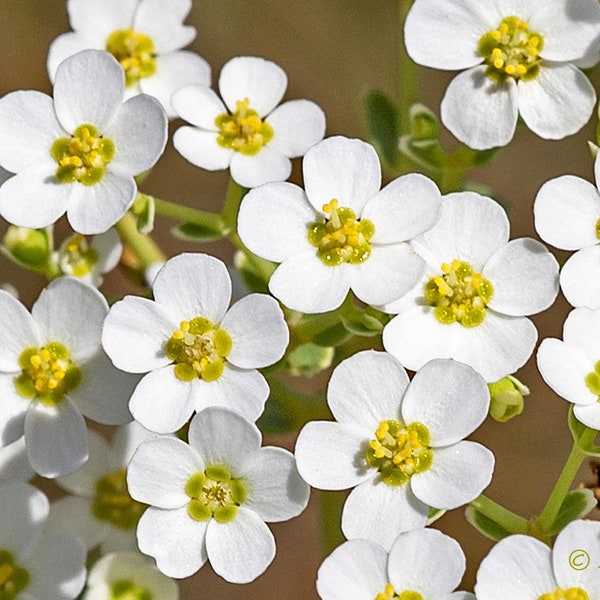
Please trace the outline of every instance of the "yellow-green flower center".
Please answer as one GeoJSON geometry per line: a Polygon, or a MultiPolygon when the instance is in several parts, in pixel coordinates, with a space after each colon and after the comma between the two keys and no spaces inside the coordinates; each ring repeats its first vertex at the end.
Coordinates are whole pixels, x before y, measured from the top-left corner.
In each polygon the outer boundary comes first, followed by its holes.
{"type": "Polygon", "coordinates": [[[166,352],[168,357],[175,362],[175,374],[180,380],[189,381],[199,378],[209,381],[214,381],[222,376],[225,360],[232,348],[232,340],[228,333],[224,330],[214,326],[212,322],[202,317],[197,317],[189,321],[182,321],[178,330],[174,332],[166,345],[166,352]]]}
{"type": "Polygon", "coordinates": [[[478,47],[479,53],[483,56],[488,67],[486,72],[489,77],[495,81],[501,82],[511,77],[517,80],[522,79],[526,81],[534,79],[538,75],[540,67],[539,53],[543,47],[543,37],[539,34],[529,30],[529,24],[515,16],[510,16],[503,19],[497,29],[485,33],[480,39],[478,47]]]}
{"type": "Polygon", "coordinates": [[[117,580],[111,585],[110,592],[111,594],[109,600],[153,600],[154,596],[148,588],[138,585],[133,580],[117,580]]]}
{"type": "Polygon", "coordinates": [[[203,521],[213,518],[222,524],[232,521],[236,516],[238,507],[245,501],[247,494],[246,484],[239,478],[233,478],[229,469],[222,465],[213,465],[208,467],[202,472],[198,472],[191,476],[186,485],[185,492],[190,498],[188,505],[188,513],[191,518],[198,521],[203,521]]]}
{"type": "Polygon", "coordinates": [[[596,223],[595,228],[596,238],[600,240],[600,219],[598,219],[596,223]]]}
{"type": "Polygon", "coordinates": [[[233,114],[225,113],[220,115],[214,120],[219,132],[217,141],[220,146],[237,151],[249,156],[256,155],[261,149],[266,144],[273,138],[274,133],[272,127],[261,119],[257,112],[249,107],[249,99],[236,101],[236,110],[233,114]]]}
{"type": "Polygon", "coordinates": [[[404,591],[399,594],[396,593],[392,584],[388,583],[385,587],[384,591],[377,594],[374,600],[423,600],[422,595],[417,592],[408,590],[404,591]]]}
{"type": "Polygon", "coordinates": [[[134,529],[147,506],[134,500],[128,492],[125,469],[120,469],[101,478],[96,482],[95,495],[92,505],[92,512],[97,519],[108,522],[117,527],[124,530],[134,529]]]}
{"type": "Polygon", "coordinates": [[[58,138],[51,147],[51,156],[58,164],[55,175],[59,183],[70,183],[79,182],[85,185],[93,185],[99,182],[103,178],[106,165],[112,161],[115,153],[114,143],[108,138],[102,137],[94,126],[89,124],[85,124],[78,127],[71,137],[58,138]]]}
{"type": "Polygon", "coordinates": [[[586,375],[585,380],[586,385],[590,392],[598,397],[598,401],[600,402],[600,361],[597,361],[594,366],[594,370],[586,375]]]}
{"type": "Polygon", "coordinates": [[[371,253],[371,245],[370,240],[376,231],[372,222],[367,219],[357,219],[353,210],[346,207],[339,207],[338,199],[333,199],[327,204],[323,205],[323,211],[327,216],[325,220],[311,223],[308,229],[308,238],[310,243],[318,249],[317,254],[323,263],[329,266],[336,266],[344,263],[359,264],[367,260],[371,253]]]}
{"type": "Polygon", "coordinates": [[[15,564],[14,556],[9,552],[4,550],[0,550],[0,600],[14,600],[20,592],[27,588],[29,584],[30,578],[28,571],[22,567],[15,564]]]}
{"type": "Polygon", "coordinates": [[[430,279],[425,286],[425,297],[427,304],[434,307],[434,316],[443,324],[459,323],[465,327],[474,327],[481,324],[485,318],[486,308],[493,295],[493,285],[479,273],[475,273],[469,263],[455,259],[449,264],[445,263],[441,265],[442,274],[430,279]]]}
{"type": "Polygon", "coordinates": [[[544,594],[539,596],[538,600],[589,600],[589,596],[586,591],[580,588],[569,588],[567,589],[557,588],[557,590],[553,593],[544,594]]]}
{"type": "Polygon", "coordinates": [[[45,404],[51,406],[55,406],[59,404],[67,393],[77,388],[81,381],[81,370],[71,362],[68,349],[62,344],[57,342],[51,342],[42,348],[32,347],[25,350],[19,355],[19,364],[22,370],[15,380],[15,386],[18,393],[25,398],[36,398],[45,404]]]}
{"type": "Polygon", "coordinates": [[[99,257],[98,253],[94,248],[90,247],[85,237],[79,234],[75,234],[64,243],[59,253],[58,261],[60,269],[63,274],[70,275],[77,277],[83,277],[89,273],[94,265],[98,262],[99,257]]]}
{"type": "Polygon", "coordinates": [[[431,467],[433,460],[433,452],[430,447],[430,434],[426,426],[417,422],[407,425],[395,420],[381,421],[375,433],[375,438],[371,440],[366,452],[366,458],[369,465],[379,470],[382,481],[391,486],[401,485],[408,481],[413,474],[423,472],[431,467]]]}
{"type": "Polygon", "coordinates": [[[125,79],[127,88],[143,78],[153,75],[156,71],[156,56],[154,52],[154,45],[152,40],[148,35],[129,29],[118,30],[112,33],[108,38],[106,44],[106,51],[113,55],[121,65],[125,73],[125,79]]]}

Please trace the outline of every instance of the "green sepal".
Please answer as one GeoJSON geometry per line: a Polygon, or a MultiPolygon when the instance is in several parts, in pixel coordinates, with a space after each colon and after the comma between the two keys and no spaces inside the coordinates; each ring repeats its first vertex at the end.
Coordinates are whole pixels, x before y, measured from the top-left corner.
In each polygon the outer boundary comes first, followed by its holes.
{"type": "Polygon", "coordinates": [[[494,541],[498,541],[513,534],[501,525],[489,517],[480,512],[471,506],[467,506],[465,510],[465,516],[467,521],[478,531],[485,537],[494,541]]]}
{"type": "Polygon", "coordinates": [[[244,283],[251,292],[269,294],[268,285],[261,277],[251,261],[243,251],[239,250],[234,255],[233,262],[244,283]]]}
{"type": "Polygon", "coordinates": [[[582,442],[582,436],[590,429],[582,423],[574,416],[573,405],[569,408],[568,422],[569,428],[575,442],[583,453],[589,456],[600,458],[600,446],[595,445],[593,442],[588,443],[582,442]]]}
{"type": "Polygon", "coordinates": [[[154,197],[138,192],[132,208],[133,213],[136,215],[137,219],[136,225],[139,233],[143,235],[148,235],[154,230],[155,206],[154,197]]]}
{"type": "Polygon", "coordinates": [[[205,224],[202,225],[194,223],[184,223],[171,229],[171,233],[175,238],[190,242],[198,242],[203,243],[216,241],[225,237],[219,228],[210,226],[205,224]]]}
{"type": "Polygon", "coordinates": [[[448,511],[445,509],[438,509],[433,507],[429,507],[428,517],[427,521],[426,526],[430,526],[432,524],[444,515],[448,511]]]}
{"type": "Polygon", "coordinates": [[[354,307],[352,310],[345,310],[340,313],[340,317],[343,325],[348,331],[357,336],[370,337],[378,335],[382,332],[384,325],[379,319],[363,310],[354,307]]]}
{"type": "Polygon", "coordinates": [[[10,225],[7,230],[2,241],[2,252],[12,261],[20,266],[32,271],[46,273],[48,269],[52,253],[51,236],[48,229],[29,229],[10,225]]]}
{"type": "MultiPolygon", "coordinates": [[[[599,147],[598,145],[590,141],[588,141],[588,146],[592,159],[595,160],[598,153],[599,147]]],[[[600,135],[600,123],[598,126],[598,131],[600,135]]],[[[600,144],[600,139],[598,143],[600,144]]]]}
{"type": "Polygon", "coordinates": [[[395,169],[398,165],[400,158],[400,153],[398,149],[398,142],[400,135],[400,121],[398,109],[389,97],[381,90],[376,90],[367,94],[365,98],[365,113],[367,129],[369,138],[377,148],[384,162],[390,167],[395,169]]]}
{"type": "Polygon", "coordinates": [[[566,496],[561,506],[556,519],[548,531],[548,535],[556,535],[573,520],[585,518],[597,505],[597,501],[591,489],[577,489],[569,492],[566,496]]]}
{"type": "Polygon", "coordinates": [[[439,141],[439,125],[435,114],[423,104],[417,103],[410,107],[409,111],[410,127],[410,133],[401,137],[399,141],[399,148],[402,153],[419,165],[435,172],[440,172],[446,167],[447,157],[439,141]]]}
{"type": "Polygon", "coordinates": [[[331,366],[334,355],[334,348],[322,346],[310,342],[297,346],[286,356],[288,371],[291,375],[311,377],[331,366]]]}
{"type": "Polygon", "coordinates": [[[316,345],[324,347],[336,347],[341,345],[350,339],[352,336],[351,332],[341,323],[338,323],[322,331],[315,335],[312,341],[316,345]]]}

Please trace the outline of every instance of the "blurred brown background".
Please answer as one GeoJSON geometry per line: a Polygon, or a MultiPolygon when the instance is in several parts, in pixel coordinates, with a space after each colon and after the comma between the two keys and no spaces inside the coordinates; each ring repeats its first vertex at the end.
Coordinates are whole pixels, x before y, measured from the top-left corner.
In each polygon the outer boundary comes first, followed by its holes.
{"type": "MultiPolygon", "coordinates": [[[[235,55],[258,55],[274,60],[286,70],[290,81],[286,98],[309,98],[321,105],[328,117],[328,133],[365,138],[362,102],[366,92],[379,87],[394,96],[400,84],[397,63],[399,45],[397,0],[208,0],[195,2],[188,22],[198,28],[198,36],[191,48],[207,59],[213,69],[214,83],[223,64],[235,55]]],[[[541,381],[532,359],[518,375],[532,389],[523,416],[504,425],[488,420],[473,437],[494,450],[497,462],[493,481],[486,494],[523,515],[532,516],[540,511],[571,447],[571,438],[566,425],[567,403],[554,395],[541,381]]],[[[470,179],[490,186],[508,210],[512,226],[512,237],[534,236],[532,206],[538,188],[550,178],[569,173],[592,179],[592,164],[586,142],[594,137],[595,116],[592,123],[576,136],[560,142],[542,141],[524,129],[518,132],[513,143],[491,165],[470,173],[470,179]]],[[[277,557],[269,569],[252,584],[241,586],[226,583],[212,572],[208,564],[194,577],[181,583],[182,600],[195,598],[316,600],[315,582],[318,566],[324,557],[319,538],[318,492],[313,491],[308,511],[293,521],[272,526],[277,542],[277,557]]],[[[45,68],[47,47],[56,36],[69,28],[63,0],[0,0],[0,95],[18,89],[36,89],[51,92],[45,68]]],[[[224,198],[227,172],[209,173],[191,166],[170,147],[142,188],[143,192],[188,205],[219,210],[224,198]]],[[[467,556],[468,570],[461,589],[472,589],[477,565],[492,545],[466,524],[461,509],[443,517],[436,526],[459,540],[467,556]]],[[[46,282],[40,277],[22,272],[0,256],[0,281],[14,283],[29,306],[46,282]]],[[[167,234],[172,222],[157,218],[157,238],[169,255],[182,251],[207,251],[226,260],[232,256],[229,245],[192,246],[174,240],[167,234]]],[[[453,74],[421,69],[421,100],[437,112],[445,88],[453,74]]],[[[569,309],[562,295],[552,309],[534,319],[542,337],[561,337],[562,324],[569,309]]],[[[108,279],[105,289],[125,291],[125,282],[118,274],[108,279]]],[[[266,440],[293,449],[293,437],[266,440]]],[[[299,160],[292,177],[300,184],[299,160]]],[[[600,79],[597,72],[593,76],[597,87],[600,79]]]]}

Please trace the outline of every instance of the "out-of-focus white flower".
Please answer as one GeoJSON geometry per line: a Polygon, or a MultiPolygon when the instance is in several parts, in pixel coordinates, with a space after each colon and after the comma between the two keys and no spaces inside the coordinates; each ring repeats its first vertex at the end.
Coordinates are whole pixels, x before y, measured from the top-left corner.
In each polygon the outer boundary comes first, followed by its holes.
{"type": "Polygon", "coordinates": [[[6,482],[9,481],[26,481],[32,479],[34,474],[27,457],[24,437],[18,438],[18,440],[0,448],[0,481],[6,482]]]}

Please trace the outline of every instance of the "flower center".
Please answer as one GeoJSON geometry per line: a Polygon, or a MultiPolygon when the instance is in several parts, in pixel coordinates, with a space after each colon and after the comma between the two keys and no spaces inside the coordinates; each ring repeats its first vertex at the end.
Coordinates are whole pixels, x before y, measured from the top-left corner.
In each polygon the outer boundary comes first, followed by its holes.
{"type": "Polygon", "coordinates": [[[4,550],[0,550],[0,600],[14,600],[21,591],[25,589],[29,585],[30,577],[27,570],[15,564],[13,554],[4,550]]]}
{"type": "Polygon", "coordinates": [[[367,260],[371,253],[371,247],[370,240],[376,231],[372,222],[367,219],[357,219],[353,210],[346,207],[338,207],[338,199],[333,199],[327,204],[323,205],[323,210],[327,215],[325,221],[314,222],[309,225],[308,234],[309,242],[318,249],[317,254],[323,263],[329,266],[336,266],[344,263],[359,264],[367,260]]]}
{"type": "Polygon", "coordinates": [[[486,73],[492,80],[501,82],[511,77],[517,80],[522,79],[526,81],[534,79],[538,75],[540,67],[539,53],[543,47],[543,37],[539,34],[529,30],[528,23],[515,16],[511,16],[503,19],[497,29],[485,33],[480,39],[478,47],[479,53],[483,56],[488,67],[486,73]]]}
{"type": "Polygon", "coordinates": [[[135,528],[141,516],[146,509],[146,505],[136,501],[130,496],[127,486],[125,469],[120,469],[112,473],[104,476],[96,482],[94,499],[91,507],[92,512],[97,519],[108,522],[121,529],[128,530],[135,528]]]}
{"type": "Polygon", "coordinates": [[[156,71],[156,64],[153,41],[150,37],[142,33],[135,32],[132,28],[114,31],[108,38],[106,44],[106,50],[118,60],[124,70],[126,86],[128,87],[139,81],[142,78],[153,75],[156,71]]]}
{"type": "Polygon", "coordinates": [[[117,580],[112,584],[110,589],[111,595],[109,600],[153,600],[153,595],[148,588],[138,585],[131,580],[117,580]]]}
{"type": "Polygon", "coordinates": [[[188,513],[191,518],[198,521],[203,521],[214,517],[219,523],[226,523],[231,521],[236,517],[238,507],[245,501],[247,494],[246,486],[242,479],[233,478],[228,468],[221,465],[213,465],[206,468],[204,472],[197,472],[189,478],[184,491],[191,499],[188,504],[188,513]]]}
{"type": "Polygon", "coordinates": [[[19,355],[19,364],[22,370],[21,374],[15,379],[15,386],[18,393],[25,398],[36,398],[45,404],[51,406],[57,406],[62,400],[65,394],[77,388],[81,381],[81,370],[71,362],[69,352],[65,346],[57,342],[51,342],[41,348],[32,347],[25,350],[19,355]]]}
{"type": "Polygon", "coordinates": [[[78,277],[82,277],[88,274],[99,259],[98,253],[94,248],[90,247],[85,237],[79,234],[75,234],[64,243],[62,248],[59,252],[59,264],[62,274],[78,277]]]}
{"type": "Polygon", "coordinates": [[[474,327],[481,324],[485,318],[486,308],[493,295],[493,287],[489,280],[482,277],[481,273],[474,273],[473,269],[469,263],[455,259],[449,264],[445,263],[441,265],[442,275],[431,278],[425,286],[425,299],[428,304],[435,307],[434,312],[435,317],[443,324],[459,323],[465,327],[474,327]]]}
{"type": "Polygon", "coordinates": [[[375,439],[371,440],[366,452],[366,458],[369,465],[379,470],[382,480],[390,486],[399,486],[408,481],[413,474],[426,471],[433,463],[433,452],[430,447],[430,434],[426,426],[419,422],[412,423],[407,426],[396,420],[381,421],[375,433],[375,439]]]}
{"type": "Polygon", "coordinates": [[[586,385],[590,392],[598,397],[598,401],[600,402],[600,361],[597,361],[594,366],[594,370],[586,375],[585,380],[586,385]]]}
{"type": "Polygon", "coordinates": [[[85,124],[78,127],[70,138],[58,138],[51,147],[51,156],[58,164],[55,176],[60,183],[70,183],[79,182],[85,185],[93,185],[99,182],[103,177],[106,165],[113,159],[115,151],[114,143],[110,139],[100,136],[93,125],[85,124]]]}
{"type": "Polygon", "coordinates": [[[256,155],[261,149],[266,144],[273,138],[274,133],[272,127],[267,123],[262,121],[257,112],[249,107],[249,99],[236,101],[236,111],[232,114],[225,113],[220,115],[214,120],[219,132],[217,142],[220,146],[237,151],[249,156],[256,155]]]}
{"type": "Polygon", "coordinates": [[[232,346],[232,340],[228,333],[224,330],[214,326],[212,322],[202,317],[197,317],[189,321],[181,321],[179,330],[175,331],[166,344],[166,352],[168,357],[175,362],[175,374],[180,380],[189,381],[199,378],[209,381],[217,380],[223,373],[225,359],[231,350],[232,346]]]}
{"type": "Polygon", "coordinates": [[[557,588],[557,590],[553,593],[544,594],[539,596],[538,600],[589,600],[589,596],[586,591],[580,588],[571,588],[567,589],[557,588]]]}
{"type": "Polygon", "coordinates": [[[411,591],[404,591],[399,594],[396,594],[393,585],[389,582],[385,587],[384,591],[377,594],[374,600],[423,600],[422,595],[417,592],[411,591]]]}

